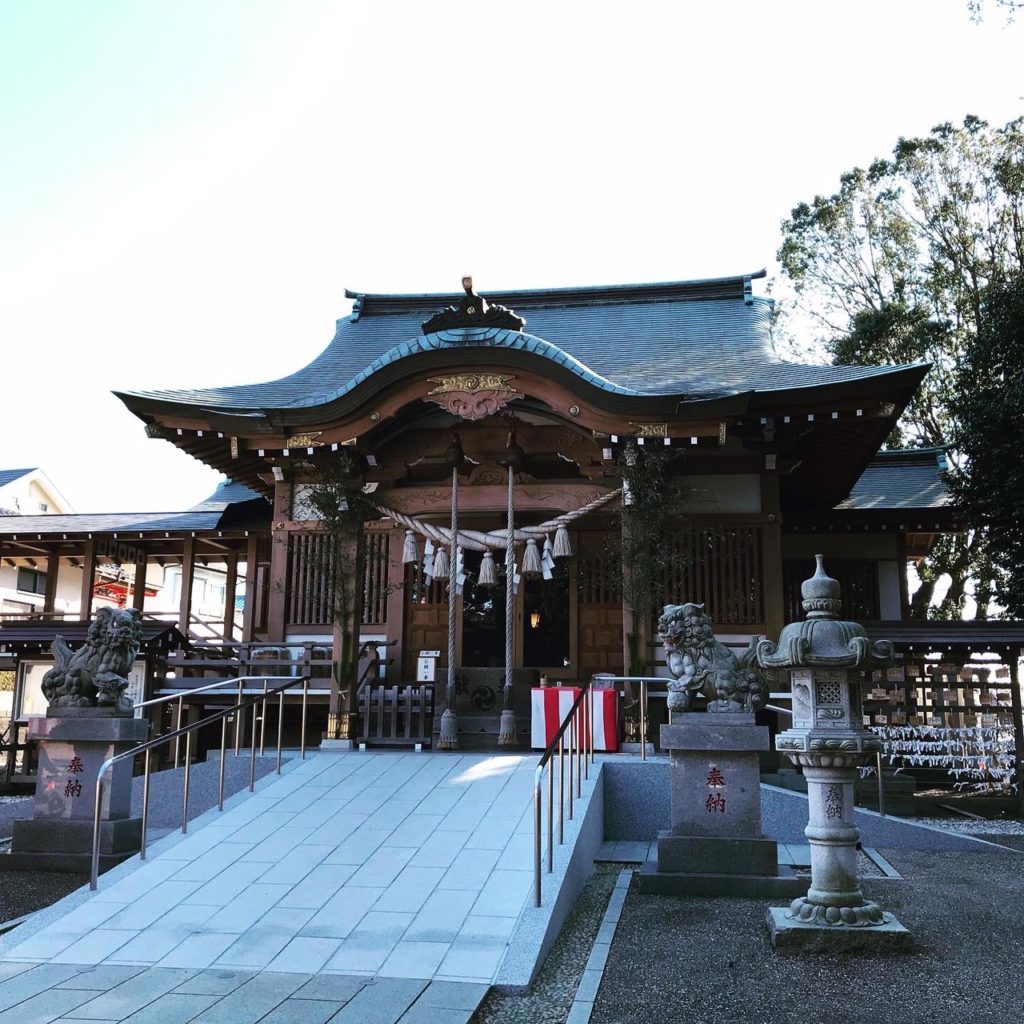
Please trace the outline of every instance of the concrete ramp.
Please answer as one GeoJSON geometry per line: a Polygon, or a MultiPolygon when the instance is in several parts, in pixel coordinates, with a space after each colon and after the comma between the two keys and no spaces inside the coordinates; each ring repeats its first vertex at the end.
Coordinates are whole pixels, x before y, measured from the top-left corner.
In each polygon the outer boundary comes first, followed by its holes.
{"type": "MultiPolygon", "coordinates": [[[[189,835],[173,834],[153,844],[145,864],[135,858],[101,877],[98,893],[80,890],[0,938],[0,961],[112,968],[156,968],[193,972],[219,969],[270,974],[334,975],[490,985],[505,965],[506,985],[529,981],[561,922],[555,912],[580,830],[570,828],[558,858],[560,872],[546,878],[544,922],[533,911],[533,837],[532,792],[536,755],[319,751],[260,784],[255,794],[234,797],[223,814],[209,813],[191,825],[189,835]]],[[[577,826],[585,819],[588,799],[577,802],[577,826]]],[[[586,785],[585,798],[597,790],[596,773],[586,785]]],[[[590,818],[597,845],[601,830],[590,818]]],[[[579,857],[570,878],[579,875],[579,857]]]]}

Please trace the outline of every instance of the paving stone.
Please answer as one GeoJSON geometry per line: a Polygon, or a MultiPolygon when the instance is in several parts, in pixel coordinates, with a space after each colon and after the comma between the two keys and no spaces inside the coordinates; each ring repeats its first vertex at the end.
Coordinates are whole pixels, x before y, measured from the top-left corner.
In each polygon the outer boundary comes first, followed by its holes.
{"type": "Polygon", "coordinates": [[[79,937],[77,941],[51,957],[51,962],[77,964],[98,964],[109,956],[113,956],[117,951],[136,936],[138,932],[129,930],[94,929],[79,937]]]}
{"type": "Polygon", "coordinates": [[[92,1020],[121,1020],[140,1010],[161,996],[171,991],[187,980],[194,972],[187,970],[155,967],[151,968],[77,1007],[75,1011],[76,1017],[92,1020]]]}
{"type": "Polygon", "coordinates": [[[124,1020],[122,1024],[186,1024],[222,997],[218,995],[200,994],[185,994],[173,992],[162,995],[146,1006],[124,1020]]]}
{"type": "Polygon", "coordinates": [[[309,975],[263,972],[215,1003],[196,1017],[196,1024],[254,1024],[292,995],[294,991],[309,980],[309,975]]]}
{"type": "Polygon", "coordinates": [[[72,1011],[91,998],[91,993],[86,991],[54,988],[34,995],[5,1010],[0,1011],[0,1024],[48,1024],[56,1018],[72,1011]]]}
{"type": "Polygon", "coordinates": [[[333,1018],[331,1024],[396,1024],[425,988],[427,982],[405,979],[384,979],[373,981],[361,989],[333,1018]]]}
{"type": "Polygon", "coordinates": [[[0,1011],[5,1010],[38,994],[49,990],[77,974],[78,970],[70,965],[43,964],[36,966],[30,966],[29,970],[17,973],[14,977],[5,980],[0,988],[0,1011]]]}
{"type": "Polygon", "coordinates": [[[0,962],[0,983],[7,979],[23,973],[39,965],[31,962],[0,962]]]}
{"type": "Polygon", "coordinates": [[[298,999],[322,1000],[342,1003],[346,1002],[368,983],[370,979],[343,975],[318,974],[305,983],[302,987],[295,991],[293,998],[298,999]]]}
{"type": "Polygon", "coordinates": [[[253,972],[244,970],[212,969],[206,969],[198,972],[191,978],[175,989],[175,993],[222,995],[228,994],[247,982],[254,976],[253,972]]]}
{"type": "Polygon", "coordinates": [[[417,1005],[421,1004],[447,1008],[475,1010],[487,993],[489,986],[485,984],[479,984],[438,981],[432,981],[417,1000],[417,1005]]]}
{"type": "Polygon", "coordinates": [[[69,988],[99,991],[106,991],[141,973],[145,969],[141,967],[120,966],[104,964],[100,964],[85,970],[80,970],[72,977],[55,987],[62,988],[69,988]]]}
{"type": "Polygon", "coordinates": [[[223,952],[237,940],[237,935],[233,933],[195,933],[186,938],[160,961],[160,966],[175,968],[207,968],[217,960],[223,952]]]}
{"type": "Polygon", "coordinates": [[[334,954],[342,940],[333,938],[297,936],[288,943],[268,966],[270,971],[293,971],[305,973],[318,971],[334,954]]]}
{"type": "Polygon", "coordinates": [[[427,1005],[417,1002],[410,1007],[399,1020],[399,1024],[467,1024],[474,1012],[469,1010],[427,1005]]]}
{"type": "Polygon", "coordinates": [[[433,977],[440,963],[450,948],[450,943],[444,942],[406,941],[399,941],[377,972],[380,977],[422,978],[428,979],[433,977]]]}
{"type": "Polygon", "coordinates": [[[292,997],[283,1002],[261,1019],[260,1024],[327,1024],[341,1008],[343,1004],[337,1001],[299,999],[292,997]]]}

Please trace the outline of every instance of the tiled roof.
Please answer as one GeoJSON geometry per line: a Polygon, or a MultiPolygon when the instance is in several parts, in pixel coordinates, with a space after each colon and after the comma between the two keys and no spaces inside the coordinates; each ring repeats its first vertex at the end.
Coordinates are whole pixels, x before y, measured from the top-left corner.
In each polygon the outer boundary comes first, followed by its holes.
{"type": "Polygon", "coordinates": [[[7,470],[0,470],[0,487],[4,486],[34,471],[35,467],[7,470]]]}
{"type": "Polygon", "coordinates": [[[211,496],[189,510],[169,513],[135,513],[57,514],[33,516],[0,516],[0,537],[19,537],[95,533],[153,533],[195,531],[210,531],[222,528],[242,528],[250,524],[235,521],[231,513],[232,507],[255,501],[263,502],[266,506],[266,518],[269,519],[270,506],[265,498],[243,485],[230,480],[223,480],[211,496]]]}
{"type": "Polygon", "coordinates": [[[424,336],[420,324],[443,307],[461,299],[455,295],[371,295],[347,293],[356,300],[353,314],[338,321],[335,337],[326,350],[306,367],[285,378],[260,384],[194,390],[131,392],[134,396],[202,406],[223,411],[310,407],[341,397],[381,368],[419,352],[473,348],[496,348],[528,350],[557,364],[604,391],[626,395],[670,395],[694,401],[750,391],[775,391],[863,379],[892,373],[897,368],[809,365],[784,361],[775,353],[770,336],[772,301],[750,294],[750,278],[762,274],[695,282],[515,292],[487,295],[487,299],[509,306],[527,320],[524,334],[502,329],[455,330],[424,336]]]}
{"type": "Polygon", "coordinates": [[[950,494],[940,475],[948,466],[943,448],[927,448],[879,452],[872,460],[845,500],[835,506],[838,511],[862,511],[896,509],[928,509],[941,508],[950,504],[950,494]]]}
{"type": "Polygon", "coordinates": [[[201,512],[222,511],[230,505],[256,500],[264,501],[263,496],[244,485],[225,477],[218,485],[213,493],[201,502],[191,508],[189,512],[201,512]]]}

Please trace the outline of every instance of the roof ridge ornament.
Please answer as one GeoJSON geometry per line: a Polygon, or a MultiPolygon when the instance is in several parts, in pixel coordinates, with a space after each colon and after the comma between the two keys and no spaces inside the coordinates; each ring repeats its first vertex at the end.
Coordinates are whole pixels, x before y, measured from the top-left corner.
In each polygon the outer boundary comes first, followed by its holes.
{"type": "Polygon", "coordinates": [[[487,327],[492,328],[503,328],[522,333],[526,320],[501,304],[489,304],[486,299],[474,292],[472,276],[463,276],[462,285],[466,293],[458,306],[451,305],[436,314],[422,324],[423,334],[428,335],[451,329],[487,327]]]}

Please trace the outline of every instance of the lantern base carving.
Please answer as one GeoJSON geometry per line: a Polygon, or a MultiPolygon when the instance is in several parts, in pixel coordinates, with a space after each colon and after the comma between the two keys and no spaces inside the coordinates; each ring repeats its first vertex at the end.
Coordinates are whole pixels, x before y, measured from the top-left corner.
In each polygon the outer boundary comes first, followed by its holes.
{"type": "Polygon", "coordinates": [[[910,932],[890,914],[884,914],[882,923],[867,925],[854,925],[843,922],[833,923],[801,920],[799,916],[792,916],[792,907],[773,907],[768,909],[767,920],[772,944],[775,949],[817,953],[856,952],[905,952],[912,949],[913,942],[910,932]]]}

